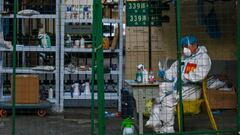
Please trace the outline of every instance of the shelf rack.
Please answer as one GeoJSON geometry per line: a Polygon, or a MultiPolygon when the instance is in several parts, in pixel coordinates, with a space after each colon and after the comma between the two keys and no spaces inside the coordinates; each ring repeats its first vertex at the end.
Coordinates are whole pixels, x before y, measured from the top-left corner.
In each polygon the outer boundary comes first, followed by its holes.
{"type": "MultiPolygon", "coordinates": [[[[16,67],[16,73],[19,74],[36,74],[45,76],[47,74],[51,74],[55,76],[55,98],[53,99],[48,99],[53,105],[52,107],[53,111],[60,112],[62,111],[59,102],[61,97],[59,97],[59,88],[60,90],[59,81],[59,73],[60,69],[59,64],[60,56],[59,58],[60,47],[58,47],[61,41],[60,40],[60,34],[59,36],[60,31],[58,28],[60,24],[59,19],[59,13],[60,0],[56,0],[56,9],[55,14],[44,14],[28,16],[17,15],[17,19],[20,19],[19,23],[21,20],[28,19],[34,20],[35,19],[42,19],[55,20],[55,27],[54,31],[55,35],[55,43],[57,43],[50,48],[42,48],[37,45],[33,44],[29,45],[29,44],[16,45],[16,49],[17,53],[21,53],[22,55],[22,67],[16,67]],[[24,64],[25,60],[28,59],[25,54],[28,52],[49,53],[54,53],[55,57],[55,70],[51,71],[35,70],[31,69],[34,67],[25,67],[24,64]]],[[[3,66],[4,57],[4,53],[9,53],[13,52],[13,49],[8,49],[1,46],[0,49],[0,81],[1,79],[0,86],[0,101],[6,101],[11,100],[11,95],[4,95],[3,92],[3,74],[9,74],[11,75],[13,71],[13,67],[9,67],[3,66]]],[[[1,24],[3,18],[4,19],[14,19],[13,14],[4,14],[6,15],[1,14],[0,17],[0,32],[3,32],[3,24],[1,24]]],[[[4,7],[4,1],[2,0],[0,2],[0,13],[3,13],[4,7]]]]}
{"type": "MultiPolygon", "coordinates": [[[[121,111],[121,99],[122,79],[122,72],[123,52],[123,26],[122,22],[123,18],[122,19],[123,11],[123,2],[120,0],[119,1],[118,3],[114,3],[114,5],[118,5],[118,15],[119,17],[115,19],[105,18],[102,19],[102,23],[107,23],[111,25],[114,24],[118,24],[119,31],[119,35],[118,48],[113,51],[111,49],[102,51],[104,54],[109,53],[113,54],[117,54],[117,61],[118,69],[109,73],[104,74],[104,76],[108,75],[112,75],[117,76],[117,92],[113,93],[105,93],[105,100],[113,100],[118,101],[118,110],[121,111]]],[[[69,18],[65,18],[66,5],[63,0],[61,4],[62,4],[61,9],[61,40],[62,38],[61,45],[61,53],[60,51],[61,56],[61,60],[64,61],[64,54],[67,53],[75,53],[82,54],[87,53],[91,55],[92,51],[92,49],[86,48],[65,48],[64,45],[64,35],[68,33],[65,33],[65,25],[70,23],[71,24],[86,24],[91,25],[93,20],[92,18],[90,19],[78,19],[74,18],[70,19],[69,18]]],[[[69,72],[64,69],[64,62],[61,62],[60,68],[61,66],[60,73],[65,73],[60,75],[60,97],[65,97],[60,100],[60,105],[64,107],[64,101],[67,100],[73,100],[77,102],[79,101],[75,99],[84,99],[89,100],[91,99],[91,95],[81,95],[77,97],[71,97],[69,92],[65,92],[64,81],[65,80],[67,75],[83,75],[87,76],[92,74],[92,72],[90,71],[81,71],[69,72]]],[[[97,97],[97,93],[94,93],[95,100],[97,97]]],[[[107,5],[112,3],[105,3],[102,5],[107,5]]]]}

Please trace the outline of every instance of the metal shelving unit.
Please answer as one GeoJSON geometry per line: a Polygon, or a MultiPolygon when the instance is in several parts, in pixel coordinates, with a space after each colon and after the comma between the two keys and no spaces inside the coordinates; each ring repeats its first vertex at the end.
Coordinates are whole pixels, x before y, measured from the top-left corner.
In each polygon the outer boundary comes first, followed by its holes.
{"type": "MultiPolygon", "coordinates": [[[[77,102],[82,102],[75,99],[78,99],[87,100],[91,99],[91,94],[85,95],[87,94],[80,95],[76,97],[71,97],[71,93],[66,90],[67,87],[65,85],[66,79],[75,76],[76,79],[83,78],[88,79],[86,80],[91,80],[90,76],[91,76],[92,72],[91,70],[83,71],[77,70],[73,72],[70,72],[65,70],[65,66],[66,66],[64,62],[66,59],[64,55],[66,53],[76,55],[82,55],[79,57],[81,57],[86,54],[91,55],[93,49],[89,48],[67,48],[64,46],[65,42],[65,38],[66,34],[68,34],[66,31],[66,25],[70,23],[71,24],[75,24],[79,25],[83,24],[92,25],[92,23],[93,19],[91,18],[84,19],[80,17],[80,18],[71,18],[66,17],[67,3],[66,5],[65,0],[62,0],[61,7],[61,53],[60,51],[61,57],[60,73],[64,73],[65,74],[60,74],[60,97],[65,97],[60,99],[60,106],[64,107],[64,100],[73,100],[77,102]]],[[[109,78],[115,78],[117,82],[117,92],[113,93],[111,93],[105,92],[105,100],[114,100],[118,102],[118,109],[120,112],[121,108],[121,100],[122,78],[122,73],[123,51],[123,26],[122,22],[123,18],[122,19],[123,11],[123,1],[119,0],[119,2],[117,3],[106,3],[102,5],[106,5],[111,4],[118,5],[118,18],[116,19],[105,18],[101,21],[104,23],[107,23],[111,25],[115,23],[116,24],[117,22],[119,30],[119,35],[118,48],[113,51],[111,49],[105,50],[104,49],[102,53],[112,55],[110,54],[115,54],[117,55],[116,60],[117,58],[117,70],[112,70],[108,73],[105,73],[104,76],[112,76],[109,78]]],[[[97,93],[94,93],[94,98],[97,99],[97,93]]],[[[81,34],[80,29],[81,31],[81,27],[80,25],[79,31],[81,34]]],[[[87,59],[91,59],[89,55],[87,59]]],[[[107,57],[103,60],[106,61],[107,57]]],[[[97,91],[96,88],[95,91],[97,91]]],[[[84,79],[83,82],[85,81],[84,79]]]]}
{"type": "MultiPolygon", "coordinates": [[[[17,45],[16,47],[16,51],[21,52],[55,52],[57,48],[55,47],[57,46],[53,46],[50,48],[43,48],[35,46],[31,46],[17,45]]],[[[13,49],[9,49],[2,47],[0,47],[0,51],[5,52],[9,52],[13,51],[13,49]]]]}
{"type": "MultiPolygon", "coordinates": [[[[16,68],[16,73],[20,74],[24,73],[25,74],[29,74],[27,73],[32,74],[54,74],[58,72],[54,71],[41,71],[33,70],[32,68],[26,67],[19,67],[21,68],[16,68]]],[[[11,67],[3,67],[5,68],[0,68],[2,70],[0,72],[3,73],[12,73],[13,72],[11,67]]]]}
{"type": "MultiPolygon", "coordinates": [[[[64,48],[64,52],[76,52],[87,53],[91,53],[92,51],[92,49],[86,48],[64,48]]],[[[105,50],[102,52],[107,53],[119,53],[120,51],[121,50],[117,49],[113,51],[109,50],[105,50]]]]}
{"type": "MultiPolygon", "coordinates": [[[[86,75],[90,75],[93,73],[90,71],[83,71],[75,70],[74,72],[64,71],[64,74],[77,74],[86,75]]],[[[118,75],[119,73],[119,71],[110,71],[110,73],[106,73],[106,75],[109,74],[114,75],[118,75]]]]}
{"type": "MultiPolygon", "coordinates": [[[[73,97],[73,99],[68,91],[66,94],[65,92],[64,99],[71,99],[69,100],[74,99],[86,99],[90,100],[91,98],[91,94],[85,94],[81,95],[78,97],[73,97]]],[[[118,95],[114,93],[105,93],[105,99],[116,100],[118,100],[118,95]]],[[[94,97],[95,101],[97,99],[97,95],[95,92],[94,97]]]]}
{"type": "MultiPolygon", "coordinates": [[[[17,15],[17,18],[20,19],[56,19],[56,15],[46,14],[43,15],[39,14],[41,15],[37,15],[27,16],[17,15]]],[[[14,18],[14,15],[12,14],[8,15],[3,15],[5,16],[1,15],[0,16],[1,18],[5,18],[12,19],[14,18]]]]}
{"type": "MultiPolygon", "coordinates": [[[[17,15],[17,19],[21,19],[17,22],[21,22],[25,19],[31,19],[29,20],[40,19],[51,20],[55,21],[55,25],[52,27],[55,27],[54,31],[55,35],[55,44],[54,46],[53,44],[51,48],[42,48],[38,46],[36,46],[36,44],[27,45],[29,44],[20,45],[16,45],[16,52],[20,54],[21,54],[22,66],[16,68],[16,73],[19,74],[37,74],[40,76],[44,76],[49,75],[54,76],[55,80],[55,97],[52,99],[46,99],[54,104],[52,109],[55,111],[59,112],[63,111],[60,109],[59,102],[60,101],[59,92],[60,87],[59,84],[59,68],[60,70],[59,63],[60,58],[59,56],[60,48],[58,47],[60,43],[60,37],[59,32],[60,34],[59,28],[58,28],[60,24],[59,21],[59,6],[60,0],[56,0],[56,9],[55,14],[44,14],[28,16],[17,15]],[[29,59],[25,54],[30,52],[45,53],[51,53],[55,55],[55,66],[54,64],[55,69],[51,71],[41,70],[35,70],[31,69],[34,67],[25,66],[25,60],[29,59]]],[[[13,72],[13,68],[8,66],[4,66],[4,61],[6,61],[4,54],[13,52],[13,49],[9,49],[2,47],[0,47],[0,73],[1,79],[0,77],[1,82],[0,91],[0,101],[6,101],[11,100],[11,95],[4,95],[3,92],[3,74],[7,74],[11,75],[13,72]]],[[[14,14],[4,15],[0,14],[0,31],[2,31],[3,24],[1,24],[3,18],[4,19],[10,19],[10,20],[14,18],[14,14]]],[[[0,3],[0,10],[1,14],[4,9],[3,0],[1,0],[0,3]]]]}
{"type": "MultiPolygon", "coordinates": [[[[17,53],[21,53],[22,67],[16,67],[16,73],[21,74],[37,74],[45,76],[48,75],[54,75],[55,81],[55,99],[48,100],[54,103],[54,110],[62,113],[64,106],[64,100],[79,99],[90,99],[92,95],[81,95],[78,97],[71,97],[68,91],[64,92],[66,88],[64,83],[66,79],[70,78],[71,76],[75,76],[75,78],[79,78],[79,76],[85,77],[85,79],[90,79],[91,74],[92,74],[91,70],[83,71],[79,69],[70,72],[65,69],[65,65],[64,61],[67,60],[64,55],[66,53],[71,54],[75,54],[88,55],[86,59],[91,59],[92,48],[65,48],[64,46],[65,38],[64,40],[65,30],[65,25],[70,23],[75,24],[86,24],[91,25],[93,20],[92,18],[88,19],[65,19],[65,0],[56,0],[56,14],[44,14],[28,16],[17,15],[17,19],[23,20],[26,19],[34,20],[35,19],[55,19],[55,33],[56,39],[55,44],[50,48],[42,48],[38,46],[34,45],[24,44],[17,44],[16,49],[17,53]],[[55,68],[53,71],[39,70],[33,70],[32,67],[27,67],[25,61],[29,58],[25,55],[30,52],[45,53],[53,53],[55,56],[55,68]]],[[[118,101],[118,110],[121,110],[121,100],[122,78],[123,44],[123,27],[122,23],[123,1],[118,1],[120,2],[113,5],[118,5],[119,14],[117,19],[104,18],[102,21],[103,23],[114,24],[118,24],[119,32],[119,36],[118,47],[114,50],[109,49],[103,51],[104,54],[110,56],[115,55],[117,63],[117,70],[111,70],[103,76],[110,76],[116,79],[117,83],[116,87],[118,92],[109,93],[105,93],[105,99],[118,101]]],[[[13,49],[8,49],[0,46],[0,69],[1,77],[3,77],[2,74],[13,74],[12,67],[7,66],[3,66],[4,54],[13,52],[13,49]]],[[[0,92],[0,100],[10,100],[9,95],[3,96],[3,82],[0,82],[1,87],[0,92]]],[[[2,19],[13,19],[13,13],[8,15],[0,15],[0,23],[2,19]]],[[[3,0],[0,3],[1,7],[0,6],[0,11],[3,11],[3,0]]],[[[85,43],[91,44],[92,41],[85,41],[85,43]]],[[[113,3],[106,3],[103,5],[113,4],[113,3]]],[[[95,100],[97,96],[95,92],[95,100]]]]}

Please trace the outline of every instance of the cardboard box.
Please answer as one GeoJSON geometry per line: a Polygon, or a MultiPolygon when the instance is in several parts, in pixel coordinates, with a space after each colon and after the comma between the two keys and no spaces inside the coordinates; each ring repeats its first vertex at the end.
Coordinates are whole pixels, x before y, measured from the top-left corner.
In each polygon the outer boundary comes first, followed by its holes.
{"type": "Polygon", "coordinates": [[[116,49],[118,44],[119,38],[119,29],[117,26],[115,29],[114,37],[112,41],[111,49],[114,50],[116,49]]]}
{"type": "Polygon", "coordinates": [[[103,18],[104,18],[118,19],[119,18],[119,14],[118,9],[117,7],[111,8],[107,7],[109,6],[104,6],[103,9],[103,18]]]}
{"type": "MultiPolygon", "coordinates": [[[[149,47],[149,28],[147,27],[128,27],[126,30],[126,51],[148,51],[149,47]]],[[[152,51],[160,51],[161,49],[160,45],[161,45],[162,40],[161,39],[161,28],[159,27],[152,27],[151,30],[151,45],[152,51]]]]}
{"type": "Polygon", "coordinates": [[[39,103],[39,77],[36,75],[16,75],[16,103],[19,104],[35,104],[39,103]]]}
{"type": "Polygon", "coordinates": [[[237,103],[237,93],[236,93],[234,88],[230,91],[223,91],[210,89],[206,91],[206,92],[208,99],[211,109],[236,109],[237,103]]]}

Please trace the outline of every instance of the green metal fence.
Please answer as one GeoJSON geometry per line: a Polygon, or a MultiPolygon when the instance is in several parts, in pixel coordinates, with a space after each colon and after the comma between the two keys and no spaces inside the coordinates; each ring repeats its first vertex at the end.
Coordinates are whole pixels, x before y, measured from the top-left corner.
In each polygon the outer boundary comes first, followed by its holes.
{"type": "MultiPolygon", "coordinates": [[[[200,44],[206,46],[211,59],[212,59],[212,67],[208,75],[209,77],[219,74],[228,76],[237,89],[233,95],[237,96],[238,90],[238,86],[234,79],[238,80],[236,74],[231,76],[231,72],[238,71],[238,66],[236,65],[238,61],[238,51],[235,53],[231,53],[237,50],[238,46],[238,38],[237,34],[238,20],[237,22],[238,6],[237,1],[203,1],[199,0],[193,1],[156,1],[152,0],[148,1],[127,1],[126,8],[126,53],[125,74],[126,80],[135,80],[136,65],[140,64],[144,64],[147,69],[153,68],[155,73],[157,72],[157,61],[161,60],[167,57],[170,59],[177,59],[178,67],[178,80],[182,80],[182,62],[184,62],[182,55],[181,38],[186,35],[193,35],[197,37],[200,44]],[[150,23],[157,20],[146,19],[146,22],[142,21],[143,16],[139,16],[142,12],[150,18],[158,19],[165,15],[169,16],[170,21],[163,21],[161,26],[142,25],[143,23],[150,23]],[[153,11],[157,4],[157,2],[162,2],[165,4],[170,5],[170,9],[166,10],[166,8],[157,7],[159,10],[163,9],[161,14],[153,11]],[[148,8],[153,10],[145,13],[141,5],[144,2],[149,3],[148,8]],[[147,36],[149,36],[148,40],[141,40],[147,36]],[[159,42],[158,44],[159,48],[157,48],[154,42],[159,42]],[[136,19],[134,20],[135,15],[131,12],[136,12],[136,19]],[[172,43],[169,37],[175,42],[172,43]],[[151,2],[156,4],[151,6],[151,2]],[[149,46],[144,49],[144,45],[149,46]],[[229,49],[232,45],[233,50],[229,49]],[[171,54],[177,54],[172,57],[171,54]],[[134,57],[133,55],[137,55],[139,57],[134,57]],[[227,46],[228,49],[223,49],[227,46]],[[227,65],[224,64],[226,61],[227,65]]],[[[200,114],[194,116],[195,120],[191,120],[191,116],[185,114],[185,109],[190,109],[190,105],[186,105],[186,97],[184,97],[182,87],[185,86],[185,82],[177,81],[177,89],[179,93],[179,99],[180,117],[175,116],[175,125],[174,123],[175,134],[238,134],[238,121],[231,121],[231,127],[226,126],[228,122],[222,117],[238,117],[238,112],[234,112],[235,107],[238,111],[238,106],[232,107],[226,106],[226,95],[223,94],[221,100],[216,100],[215,99],[214,95],[210,95],[212,91],[208,83],[206,95],[212,109],[209,115],[212,114],[216,121],[217,130],[211,129],[211,125],[212,121],[208,119],[208,116],[206,110],[202,110],[200,114]],[[201,116],[203,113],[209,124],[210,125],[206,127],[196,122],[204,123],[201,116]],[[226,111],[225,109],[232,109],[233,113],[225,116],[223,116],[226,111]],[[217,101],[222,105],[215,106],[217,101]],[[198,121],[196,117],[201,117],[198,121]],[[176,119],[180,120],[178,124],[176,119]],[[212,101],[215,100],[215,104],[212,101]]],[[[148,103],[148,94],[151,94],[153,98],[156,93],[146,92],[151,90],[150,88],[138,87],[139,84],[134,84],[126,82],[128,89],[132,89],[135,101],[133,104],[136,104],[135,108],[142,109],[138,106],[148,103]],[[143,93],[143,100],[139,94],[143,93]],[[138,91],[137,94],[134,95],[134,91],[138,91]]],[[[144,126],[149,118],[144,118],[143,125],[137,122],[136,124],[138,133],[149,134],[156,134],[155,132],[150,130],[144,126]],[[139,130],[143,126],[143,131],[139,130]]],[[[138,114],[134,119],[136,121],[143,119],[140,116],[141,111],[137,110],[138,114]]],[[[239,101],[233,97],[231,98],[235,103],[239,101]]],[[[145,107],[144,114],[149,108],[145,107]]],[[[165,116],[170,115],[166,112],[165,116]]],[[[161,117],[165,117],[162,114],[161,117]]]]}
{"type": "MultiPolygon", "coordinates": [[[[210,36],[218,36],[220,35],[211,35],[211,24],[208,24],[207,33],[201,24],[197,19],[196,15],[190,14],[189,13],[196,11],[195,5],[201,1],[182,1],[178,0],[174,1],[167,1],[171,6],[170,10],[174,10],[174,18],[170,18],[170,22],[174,21],[175,27],[170,28],[175,29],[175,33],[172,33],[175,42],[173,42],[176,51],[175,55],[178,63],[178,80],[182,80],[181,70],[182,58],[181,36],[191,33],[197,34],[201,41],[205,43],[214,44],[215,47],[208,45],[214,53],[210,53],[215,63],[214,67],[216,71],[223,71],[216,65],[225,63],[234,65],[236,66],[225,67],[223,68],[225,73],[234,72],[230,74],[235,77],[233,85],[235,85],[237,97],[239,97],[240,82],[239,69],[240,65],[239,61],[240,57],[240,52],[239,48],[240,44],[240,29],[239,25],[240,21],[240,9],[239,5],[240,1],[204,1],[205,4],[210,2],[210,9],[215,6],[215,8],[220,10],[224,14],[217,16],[221,20],[219,25],[226,24],[226,26],[222,27],[221,38],[218,37],[211,40],[210,36]],[[225,43],[226,45],[234,43],[235,46],[230,46],[229,49],[221,49],[215,50],[218,43],[225,43]],[[227,53],[237,48],[237,51],[233,53],[229,53],[227,56],[223,56],[224,53],[227,53]],[[195,22],[194,25],[188,25],[189,22],[195,22]],[[218,61],[220,56],[224,61],[218,61]],[[183,16],[187,13],[192,16],[183,16]],[[233,40],[230,42],[225,42],[225,40],[229,40],[233,40]],[[233,16],[233,21],[231,20],[233,16]],[[227,39],[220,39],[225,38],[227,39]]],[[[102,4],[100,0],[93,1],[93,17],[92,60],[92,74],[91,78],[92,80],[91,91],[92,89],[91,98],[91,130],[90,128],[91,134],[97,134],[102,135],[109,134],[108,131],[112,129],[105,123],[117,120],[115,119],[106,120],[105,115],[104,81],[103,61],[104,62],[102,43],[102,4]],[[97,108],[94,108],[94,81],[97,77],[98,101],[97,99],[98,119],[98,124],[95,126],[94,119],[94,112],[97,108]]],[[[163,31],[169,21],[166,21],[165,25],[160,23],[167,18],[161,18],[163,13],[156,12],[152,13],[155,15],[149,15],[150,6],[149,9],[146,9],[146,13],[144,17],[139,14],[140,18],[136,17],[138,21],[143,19],[146,15],[146,20],[138,22],[127,22],[133,19],[135,14],[131,13],[128,17],[128,12],[126,13],[127,25],[126,31],[132,31],[128,28],[135,26],[137,27],[141,26],[146,28],[136,28],[136,30],[147,31],[147,35],[143,34],[139,34],[142,39],[148,36],[148,40],[136,42],[136,41],[141,39],[135,35],[132,36],[136,38],[128,43],[132,44],[137,43],[137,45],[142,44],[139,42],[146,42],[150,47],[146,49],[146,48],[135,47],[134,50],[129,49],[126,42],[126,53],[125,57],[130,56],[129,60],[133,59],[130,63],[141,64],[145,62],[148,69],[153,68],[157,71],[156,63],[152,62],[153,56],[152,50],[155,49],[152,41],[154,37],[158,37],[160,35],[151,34],[152,27],[158,27],[163,31]],[[134,54],[144,58],[140,60],[132,55],[134,54]],[[159,20],[158,19],[152,20],[152,18],[157,16],[161,16],[159,20]],[[141,55],[147,53],[147,57],[141,55]],[[153,26],[150,22],[154,22],[153,26]],[[140,50],[142,51],[135,51],[140,50]]],[[[218,129],[217,131],[205,129],[196,130],[195,127],[190,127],[196,123],[188,122],[189,130],[186,130],[186,117],[183,112],[182,81],[177,81],[177,89],[179,93],[180,121],[179,130],[172,134],[239,134],[240,119],[239,106],[237,105],[236,108],[237,112],[232,113],[236,116],[237,121],[231,121],[232,125],[218,129]]],[[[17,0],[14,0],[13,42],[13,61],[12,97],[12,130],[11,134],[14,135],[17,133],[16,128],[15,96],[16,82],[16,63],[17,17],[17,0]]],[[[128,77],[134,80],[135,76],[136,65],[135,64],[133,69],[127,68],[125,69],[126,79],[127,81],[127,71],[134,72],[134,74],[130,74],[128,77]]],[[[216,124],[220,124],[225,125],[224,120],[221,122],[221,116],[215,115],[220,122],[216,124]]],[[[142,134],[157,134],[148,128],[146,132],[142,134]]],[[[163,53],[160,47],[160,51],[156,51],[157,53],[163,53]]],[[[238,105],[240,104],[240,100],[236,100],[238,105]]],[[[224,114],[225,110],[219,110],[224,114]]],[[[145,3],[152,2],[151,1],[145,1],[145,3]]],[[[138,129],[134,131],[138,134],[138,129]]],[[[118,121],[124,120],[119,118],[118,121]]],[[[214,109],[213,112],[218,113],[214,109]]],[[[220,31],[215,31],[216,34],[220,31]]],[[[154,75],[157,79],[157,74],[154,75]]],[[[133,101],[133,106],[136,106],[133,101]]],[[[158,56],[156,60],[160,59],[158,56]]],[[[126,33],[126,39],[128,36],[126,33]]],[[[200,8],[200,12],[202,13],[200,8]]],[[[135,103],[139,101],[135,101],[135,103]]]]}

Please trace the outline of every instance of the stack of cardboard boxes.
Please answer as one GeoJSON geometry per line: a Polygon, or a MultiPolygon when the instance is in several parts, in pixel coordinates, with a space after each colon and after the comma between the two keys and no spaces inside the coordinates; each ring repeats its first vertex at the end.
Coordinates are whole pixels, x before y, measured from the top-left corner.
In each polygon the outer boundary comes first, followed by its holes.
{"type": "MultiPolygon", "coordinates": [[[[176,44],[176,32],[175,15],[174,6],[170,4],[170,10],[168,11],[163,12],[164,15],[168,15],[170,18],[170,22],[166,23],[162,23],[162,26],[151,26],[151,33],[149,30],[150,28],[147,26],[141,26],[133,27],[127,26],[125,31],[126,35],[126,44],[125,49],[126,53],[125,60],[125,79],[135,79],[136,66],[139,64],[144,64],[148,71],[149,69],[149,55],[151,55],[151,59],[152,67],[154,71],[155,75],[157,75],[158,68],[158,64],[159,60],[165,60],[167,56],[170,60],[175,60],[177,59],[176,44]],[[149,33],[151,37],[151,53],[149,53],[149,33]]],[[[136,1],[138,0],[133,0],[136,1]]]]}
{"type": "Polygon", "coordinates": [[[151,27],[151,50],[149,53],[149,27],[127,27],[126,30],[126,46],[125,51],[126,49],[126,54],[125,61],[126,59],[125,72],[125,79],[135,79],[136,66],[139,64],[144,64],[146,69],[149,70],[149,55],[151,55],[151,59],[152,67],[154,71],[155,76],[158,70],[158,63],[160,59],[163,59],[167,57],[169,52],[168,50],[171,46],[166,46],[164,43],[165,40],[163,39],[162,28],[160,27],[151,27]]]}

